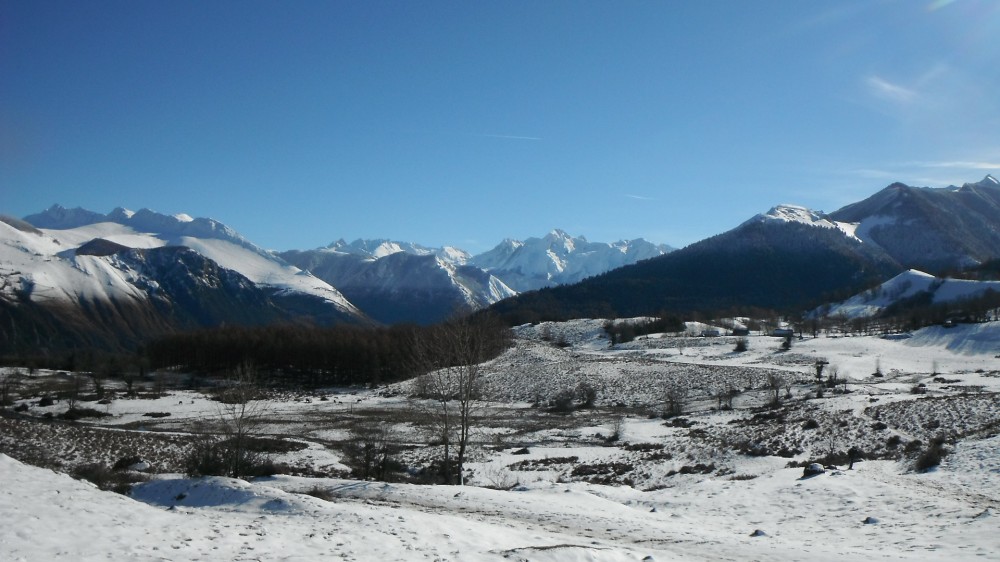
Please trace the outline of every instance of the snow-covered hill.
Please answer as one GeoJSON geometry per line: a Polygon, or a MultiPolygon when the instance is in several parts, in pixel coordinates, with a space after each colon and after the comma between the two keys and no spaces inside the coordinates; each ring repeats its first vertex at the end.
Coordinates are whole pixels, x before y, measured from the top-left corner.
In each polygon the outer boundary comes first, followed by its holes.
{"type": "Polygon", "coordinates": [[[413,322],[430,323],[442,320],[460,309],[479,309],[516,294],[501,281],[478,268],[463,264],[465,253],[449,248],[434,250],[413,245],[383,241],[370,244],[357,240],[353,245],[332,247],[309,251],[291,251],[278,254],[285,260],[309,271],[337,288],[372,318],[383,323],[413,322]]]}
{"type": "Polygon", "coordinates": [[[327,283],[258,247],[231,228],[213,219],[192,218],[187,215],[166,216],[147,209],[134,212],[119,207],[106,216],[80,209],[68,210],[55,205],[43,213],[27,216],[25,220],[60,242],[62,257],[72,261],[73,256],[65,253],[95,239],[103,239],[130,248],[154,248],[166,246],[181,246],[188,247],[225,268],[238,272],[260,286],[273,288],[285,294],[300,294],[318,298],[347,314],[360,316],[360,312],[338,291],[327,283]]]}
{"type": "Polygon", "coordinates": [[[829,315],[834,316],[842,315],[849,318],[872,317],[877,315],[887,308],[902,301],[913,298],[922,293],[927,294],[927,304],[940,304],[970,299],[982,296],[988,291],[1000,292],[1000,281],[981,281],[945,278],[941,278],[916,270],[911,269],[901,273],[877,287],[854,296],[849,299],[830,308],[829,315]]]}

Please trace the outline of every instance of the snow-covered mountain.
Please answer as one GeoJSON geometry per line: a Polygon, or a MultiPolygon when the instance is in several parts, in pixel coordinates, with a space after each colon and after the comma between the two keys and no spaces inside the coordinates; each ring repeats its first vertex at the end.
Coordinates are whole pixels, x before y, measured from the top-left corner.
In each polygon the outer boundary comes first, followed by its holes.
{"type": "Polygon", "coordinates": [[[854,235],[868,245],[877,245],[905,268],[915,268],[936,273],[970,266],[1000,257],[1000,182],[990,175],[978,182],[943,188],[913,187],[900,183],[893,183],[865,200],[847,206],[830,214],[832,220],[855,225],[854,235]]]}
{"type": "MultiPolygon", "coordinates": [[[[828,214],[794,205],[779,205],[746,221],[738,227],[663,256],[617,269],[597,278],[557,288],[542,295],[522,295],[494,306],[512,322],[551,318],[560,319],[607,315],[632,316],[753,306],[786,310],[815,305],[836,295],[853,294],[911,268],[937,273],[1000,259],[1000,181],[988,175],[980,182],[938,189],[915,188],[896,182],[869,198],[828,214]]],[[[496,252],[502,257],[519,251],[512,245],[496,252]]]]}
{"type": "Polygon", "coordinates": [[[340,239],[321,250],[337,253],[347,254],[376,259],[397,253],[404,253],[417,256],[423,256],[432,255],[446,262],[458,265],[464,265],[472,256],[463,250],[449,246],[438,248],[430,248],[418,244],[381,239],[372,240],[358,239],[350,243],[340,239]]]}
{"type": "Polygon", "coordinates": [[[755,216],[733,229],[661,256],[641,261],[574,284],[560,286],[544,292],[523,294],[495,305],[494,309],[514,324],[552,319],[649,316],[664,313],[735,310],[750,307],[792,311],[804,306],[813,306],[823,296],[845,291],[855,292],[901,270],[900,266],[878,246],[865,243],[854,235],[854,225],[832,220],[822,213],[793,205],[781,205],[755,216]]]}
{"type": "Polygon", "coordinates": [[[665,254],[673,250],[667,245],[657,245],[641,239],[610,243],[590,242],[583,236],[573,237],[558,228],[541,238],[533,237],[523,241],[506,239],[491,250],[473,257],[467,262],[495,275],[516,291],[521,292],[557,285],[573,283],[620,267],[665,254]]]}
{"type": "Polygon", "coordinates": [[[385,323],[413,322],[418,323],[432,323],[443,319],[460,309],[478,309],[514,295],[514,291],[497,278],[473,266],[463,265],[467,254],[451,247],[435,250],[415,245],[386,241],[357,241],[349,245],[336,243],[326,248],[307,251],[289,251],[278,254],[282,259],[306,270],[335,286],[349,299],[375,320],[385,323]]]}
{"type": "Polygon", "coordinates": [[[232,322],[253,324],[307,317],[319,322],[367,322],[364,314],[331,285],[261,249],[224,225],[214,220],[162,215],[145,209],[134,213],[120,208],[105,215],[84,210],[55,207],[21,221],[8,219],[0,222],[0,300],[5,312],[20,319],[20,327],[11,322],[1,330],[10,331],[8,341],[36,338],[41,346],[57,347],[91,324],[96,339],[113,337],[123,341],[105,341],[106,347],[129,346],[154,333],[232,322]],[[60,323],[55,316],[74,320],[60,323]]]}
{"type": "Polygon", "coordinates": [[[544,238],[530,238],[526,241],[506,240],[488,252],[475,256],[455,247],[431,248],[417,244],[383,239],[373,240],[337,241],[324,248],[307,251],[289,251],[278,254],[282,259],[308,271],[338,288],[350,300],[376,320],[387,323],[406,322],[428,323],[443,319],[459,308],[482,308],[523,291],[564,283],[570,283],[631,263],[666,253],[670,248],[639,240],[611,243],[592,243],[581,237],[576,238],[556,229],[544,238]]]}

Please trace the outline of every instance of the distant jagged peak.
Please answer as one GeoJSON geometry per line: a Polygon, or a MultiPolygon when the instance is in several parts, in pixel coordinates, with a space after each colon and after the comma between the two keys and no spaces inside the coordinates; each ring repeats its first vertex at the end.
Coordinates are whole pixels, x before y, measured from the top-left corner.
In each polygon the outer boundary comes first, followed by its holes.
{"type": "Polygon", "coordinates": [[[22,219],[38,228],[55,229],[68,229],[106,221],[108,216],[78,207],[68,209],[58,204],[54,204],[43,212],[29,215],[22,219]]]}
{"type": "Polygon", "coordinates": [[[235,230],[216,220],[207,218],[194,218],[184,213],[166,215],[145,207],[135,212],[119,206],[106,215],[81,208],[67,209],[56,203],[42,212],[24,217],[25,221],[39,228],[58,230],[66,230],[94,224],[109,222],[123,225],[131,228],[137,232],[154,234],[174,242],[184,237],[218,239],[227,240],[263,254],[265,252],[254,245],[235,230]]]}
{"type": "Polygon", "coordinates": [[[396,241],[388,239],[357,239],[349,243],[342,238],[321,249],[322,251],[353,255],[371,259],[379,259],[399,253],[404,253],[417,256],[434,256],[449,263],[462,264],[470,258],[469,254],[463,250],[449,246],[438,248],[432,248],[413,243],[396,241]]]}
{"type": "Polygon", "coordinates": [[[123,207],[117,207],[106,216],[114,222],[120,222],[127,221],[132,218],[135,214],[135,212],[130,210],[123,207]]]}
{"type": "Polygon", "coordinates": [[[984,188],[995,189],[1000,188],[1000,181],[990,174],[987,174],[980,182],[970,183],[963,184],[959,190],[969,191],[978,188],[984,188]]]}

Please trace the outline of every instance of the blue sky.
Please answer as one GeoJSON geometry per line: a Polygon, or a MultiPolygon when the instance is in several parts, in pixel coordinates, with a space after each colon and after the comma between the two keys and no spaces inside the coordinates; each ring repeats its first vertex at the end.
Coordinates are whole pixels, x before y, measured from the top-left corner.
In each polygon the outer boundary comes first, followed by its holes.
{"type": "Polygon", "coordinates": [[[386,238],[484,251],[506,237],[541,236],[555,227],[599,241],[639,238],[681,246],[726,230],[778,203],[797,203],[830,212],[896,181],[938,187],[1000,173],[1000,2],[971,0],[562,2],[182,1],[61,2],[0,0],[0,212],[20,217],[57,203],[105,212],[119,206],[216,218],[269,249],[308,249],[342,238],[386,238]]]}

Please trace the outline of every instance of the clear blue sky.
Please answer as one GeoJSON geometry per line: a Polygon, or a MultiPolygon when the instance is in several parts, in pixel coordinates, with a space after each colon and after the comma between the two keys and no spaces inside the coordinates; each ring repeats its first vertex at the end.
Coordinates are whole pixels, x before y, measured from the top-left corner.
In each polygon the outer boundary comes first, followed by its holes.
{"type": "Polygon", "coordinates": [[[728,229],[778,203],[797,203],[829,212],[896,181],[938,187],[1000,173],[1000,2],[968,0],[832,1],[392,1],[0,1],[0,212],[21,217],[56,203],[106,212],[117,206],[216,218],[269,249],[308,249],[336,240],[380,237],[484,251],[506,237],[542,236],[554,227],[601,242],[641,237],[679,247],[728,229]]]}

